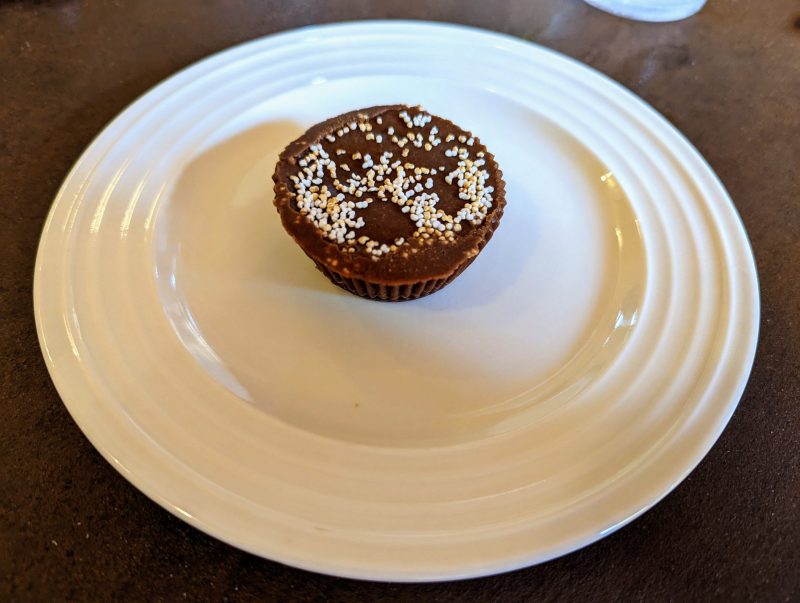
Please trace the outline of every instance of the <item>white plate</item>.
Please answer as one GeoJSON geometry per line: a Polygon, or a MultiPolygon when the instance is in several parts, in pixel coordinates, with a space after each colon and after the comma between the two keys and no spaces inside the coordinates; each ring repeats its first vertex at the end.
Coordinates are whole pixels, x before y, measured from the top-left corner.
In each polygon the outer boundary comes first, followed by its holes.
{"type": "Polygon", "coordinates": [[[495,34],[452,26],[395,22],[367,22],[306,29],[260,39],[216,55],[172,77],[129,107],[92,143],[69,175],[52,208],[40,245],[35,278],[35,310],[40,339],[53,380],[70,412],[92,443],[130,481],[159,504],[207,533],[259,555],[316,571],[360,578],[411,581],[477,576],[541,562],[593,542],[636,517],[663,497],[694,468],[720,434],[741,396],[753,360],[759,314],[755,265],[743,227],[724,189],[703,159],[673,127],[635,96],[596,72],[543,48],[495,34]],[[328,284],[283,231],[271,202],[271,175],[277,152],[309,125],[339,112],[389,102],[419,103],[477,133],[496,155],[508,182],[508,210],[495,237],[473,266],[445,290],[419,301],[387,305],[356,298],[328,284]]]}

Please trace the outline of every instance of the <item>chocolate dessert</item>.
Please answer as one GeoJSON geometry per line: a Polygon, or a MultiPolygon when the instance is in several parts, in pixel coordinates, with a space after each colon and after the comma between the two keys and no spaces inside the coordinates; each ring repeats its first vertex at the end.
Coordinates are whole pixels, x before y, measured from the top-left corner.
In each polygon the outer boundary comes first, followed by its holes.
{"type": "Polygon", "coordinates": [[[505,202],[503,177],[493,157],[475,136],[445,119],[430,114],[419,107],[392,105],[362,109],[331,118],[311,128],[281,153],[274,175],[275,203],[285,229],[331,281],[354,294],[378,300],[399,301],[419,298],[441,289],[465,269],[488,242],[502,217],[505,202]]]}

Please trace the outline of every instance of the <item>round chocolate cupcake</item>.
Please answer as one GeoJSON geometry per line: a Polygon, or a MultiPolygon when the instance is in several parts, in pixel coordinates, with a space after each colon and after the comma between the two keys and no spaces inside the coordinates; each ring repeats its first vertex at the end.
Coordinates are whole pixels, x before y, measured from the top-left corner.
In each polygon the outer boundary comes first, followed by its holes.
{"type": "Polygon", "coordinates": [[[441,289],[464,270],[488,242],[502,217],[505,202],[503,177],[493,157],[475,136],[445,119],[431,115],[419,107],[394,105],[373,107],[347,113],[315,125],[282,152],[274,172],[275,203],[287,232],[333,283],[357,295],[383,301],[399,301],[419,298],[441,289]]]}

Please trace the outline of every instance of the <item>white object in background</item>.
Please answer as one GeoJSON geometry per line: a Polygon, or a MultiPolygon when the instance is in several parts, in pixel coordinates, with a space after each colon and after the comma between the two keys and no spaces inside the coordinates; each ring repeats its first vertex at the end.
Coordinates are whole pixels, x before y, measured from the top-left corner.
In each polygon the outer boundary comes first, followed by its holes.
{"type": "Polygon", "coordinates": [[[500,572],[552,559],[610,534],[658,502],[697,465],[724,429],[745,387],[754,355],[760,314],[755,266],[745,231],[726,191],[702,157],[662,116],[615,82],[563,55],[509,37],[462,27],[402,22],[369,22],[311,28],[263,38],[216,55],[168,79],[129,107],[98,136],[74,167],[55,201],[42,236],[35,273],[34,302],[39,337],[52,379],[75,421],[106,459],[132,483],[179,518],[237,547],[292,565],[325,573],[377,580],[412,581],[460,578],[500,572]],[[283,229],[272,203],[271,173],[280,150],[312,124],[348,109],[396,102],[419,103],[478,134],[501,164],[508,188],[506,215],[490,244],[461,277],[435,296],[399,304],[376,303],[347,294],[321,276],[283,229]]]}
{"type": "Polygon", "coordinates": [[[584,0],[589,4],[597,8],[621,17],[643,21],[662,22],[676,21],[695,15],[704,5],[707,0],[584,0]]]}

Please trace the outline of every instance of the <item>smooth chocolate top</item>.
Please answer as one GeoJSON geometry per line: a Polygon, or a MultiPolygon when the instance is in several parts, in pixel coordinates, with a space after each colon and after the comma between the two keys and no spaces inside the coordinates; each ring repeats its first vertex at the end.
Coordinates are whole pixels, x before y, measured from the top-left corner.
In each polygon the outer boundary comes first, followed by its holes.
{"type": "Polygon", "coordinates": [[[505,204],[503,177],[491,153],[471,134],[445,119],[429,114],[419,107],[392,105],[357,110],[329,119],[313,127],[283,150],[275,171],[275,203],[285,227],[309,256],[343,276],[396,284],[448,276],[453,270],[478,253],[483,242],[496,227],[505,204]]]}

